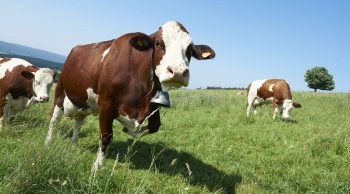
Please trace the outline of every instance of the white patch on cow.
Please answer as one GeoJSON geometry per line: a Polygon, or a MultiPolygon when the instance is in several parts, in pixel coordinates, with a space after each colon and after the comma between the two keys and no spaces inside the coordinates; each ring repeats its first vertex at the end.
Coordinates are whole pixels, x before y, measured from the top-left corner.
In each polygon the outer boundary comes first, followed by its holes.
{"type": "Polygon", "coordinates": [[[263,83],[267,81],[267,79],[263,79],[265,80],[257,80],[252,82],[249,89],[247,99],[247,116],[249,116],[251,108],[253,107],[255,109],[253,106],[254,104],[257,105],[260,103],[260,100],[258,99],[257,92],[261,87],[263,84],[263,83]]]}
{"type": "Polygon", "coordinates": [[[97,115],[99,111],[98,99],[98,95],[94,93],[92,88],[88,88],[87,91],[87,95],[88,97],[86,102],[88,106],[88,108],[83,109],[79,108],[72,103],[67,96],[65,97],[63,105],[64,107],[64,115],[67,117],[74,118],[82,116],[87,116],[91,114],[97,115]]]}
{"type": "Polygon", "coordinates": [[[98,95],[95,93],[94,93],[92,88],[88,88],[87,91],[87,97],[88,95],[87,103],[89,107],[88,113],[87,113],[84,115],[91,114],[97,115],[99,111],[98,99],[98,95]]]}
{"type": "Polygon", "coordinates": [[[7,101],[5,110],[6,117],[10,117],[15,115],[17,113],[22,111],[26,108],[28,107],[30,101],[28,98],[21,96],[18,99],[14,99],[11,94],[8,94],[5,98],[7,101]]]}
{"type": "Polygon", "coordinates": [[[128,115],[125,116],[121,115],[117,117],[116,120],[118,120],[123,126],[129,130],[134,131],[132,132],[137,132],[139,131],[141,126],[140,125],[136,119],[130,119],[128,115]]]}
{"type": "Polygon", "coordinates": [[[69,99],[67,96],[64,99],[63,105],[64,109],[64,116],[72,118],[78,115],[79,111],[79,108],[74,105],[69,99]]]}
{"type": "Polygon", "coordinates": [[[40,68],[39,70],[34,73],[33,73],[35,77],[34,76],[33,85],[33,90],[35,94],[36,98],[34,98],[36,101],[43,102],[47,101],[49,97],[49,93],[52,86],[53,85],[54,77],[53,77],[51,69],[47,68],[40,68]]]}
{"type": "Polygon", "coordinates": [[[192,39],[186,32],[182,31],[178,23],[173,21],[169,21],[161,27],[162,31],[162,38],[164,42],[166,52],[159,64],[156,68],[155,72],[159,80],[162,84],[164,88],[170,88],[175,87],[175,88],[188,85],[189,78],[189,74],[183,76],[184,71],[188,70],[189,66],[189,61],[186,56],[186,51],[188,46],[192,43],[192,39]],[[170,73],[168,70],[169,66],[172,69],[173,73],[170,73]]]}
{"type": "Polygon", "coordinates": [[[101,61],[102,63],[105,57],[109,52],[111,47],[110,47],[103,52],[101,61]]]}
{"type": "Polygon", "coordinates": [[[55,105],[51,119],[50,118],[49,128],[46,138],[45,143],[46,147],[52,140],[53,134],[55,125],[62,115],[63,111],[56,105],[55,105]]]}
{"type": "Polygon", "coordinates": [[[271,84],[269,87],[269,91],[272,92],[273,92],[273,88],[275,84],[271,84]]]}
{"type": "Polygon", "coordinates": [[[97,152],[97,156],[95,161],[92,167],[91,171],[96,172],[100,166],[102,166],[105,159],[105,155],[102,150],[102,143],[100,139],[99,144],[99,148],[97,152]]]}
{"type": "Polygon", "coordinates": [[[289,112],[293,107],[293,101],[290,99],[285,99],[283,103],[283,107],[282,118],[284,119],[288,119],[289,117],[289,112]]]}
{"type": "Polygon", "coordinates": [[[32,66],[32,64],[22,59],[16,58],[11,58],[10,60],[6,62],[1,64],[0,67],[0,79],[2,79],[5,75],[7,71],[11,72],[16,66],[23,65],[24,67],[31,66],[32,66]]]}

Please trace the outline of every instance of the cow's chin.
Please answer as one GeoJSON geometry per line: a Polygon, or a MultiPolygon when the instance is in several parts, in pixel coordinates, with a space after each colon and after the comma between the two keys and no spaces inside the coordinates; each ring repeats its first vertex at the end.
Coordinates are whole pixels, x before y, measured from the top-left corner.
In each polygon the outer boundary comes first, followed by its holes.
{"type": "Polygon", "coordinates": [[[163,89],[167,90],[172,89],[179,89],[179,88],[188,86],[188,81],[183,81],[171,80],[167,80],[162,82],[161,82],[163,89]]]}

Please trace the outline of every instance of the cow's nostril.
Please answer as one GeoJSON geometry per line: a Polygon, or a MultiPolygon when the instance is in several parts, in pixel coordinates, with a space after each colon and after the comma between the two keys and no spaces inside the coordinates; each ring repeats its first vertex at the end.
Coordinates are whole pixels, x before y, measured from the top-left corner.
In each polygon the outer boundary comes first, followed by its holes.
{"type": "Polygon", "coordinates": [[[186,77],[189,75],[189,70],[187,69],[185,69],[183,73],[183,76],[186,77]]]}
{"type": "Polygon", "coordinates": [[[171,66],[168,66],[167,69],[169,73],[174,74],[173,70],[171,66]]]}

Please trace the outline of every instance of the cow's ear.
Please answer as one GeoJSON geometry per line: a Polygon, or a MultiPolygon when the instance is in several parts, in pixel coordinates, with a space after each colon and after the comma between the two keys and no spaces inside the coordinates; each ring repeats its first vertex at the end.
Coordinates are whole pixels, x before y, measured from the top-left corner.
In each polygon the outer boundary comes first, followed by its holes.
{"type": "Polygon", "coordinates": [[[22,72],[21,70],[21,74],[24,78],[29,79],[33,79],[35,77],[34,73],[31,73],[33,72],[23,70],[22,72]]]}
{"type": "Polygon", "coordinates": [[[56,74],[57,76],[57,71],[54,69],[50,69],[51,70],[51,74],[55,79],[56,74]]]}
{"type": "Polygon", "coordinates": [[[192,56],[199,60],[211,59],[215,57],[215,53],[214,50],[209,47],[210,46],[204,45],[193,45],[193,49],[192,56]]]}
{"type": "Polygon", "coordinates": [[[151,37],[145,34],[139,33],[133,37],[129,42],[130,45],[136,49],[141,51],[145,51],[151,48],[153,48],[154,42],[151,38],[151,37]]]}

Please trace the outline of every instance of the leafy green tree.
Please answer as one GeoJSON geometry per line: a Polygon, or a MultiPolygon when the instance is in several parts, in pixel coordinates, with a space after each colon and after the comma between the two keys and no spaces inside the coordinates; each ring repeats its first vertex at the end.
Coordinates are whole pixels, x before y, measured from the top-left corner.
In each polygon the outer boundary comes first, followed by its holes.
{"type": "Polygon", "coordinates": [[[324,67],[314,67],[314,68],[307,70],[307,71],[304,76],[306,82],[309,88],[314,89],[315,93],[317,90],[317,89],[324,90],[332,90],[335,88],[335,84],[332,75],[328,73],[328,70],[324,67]]]}

